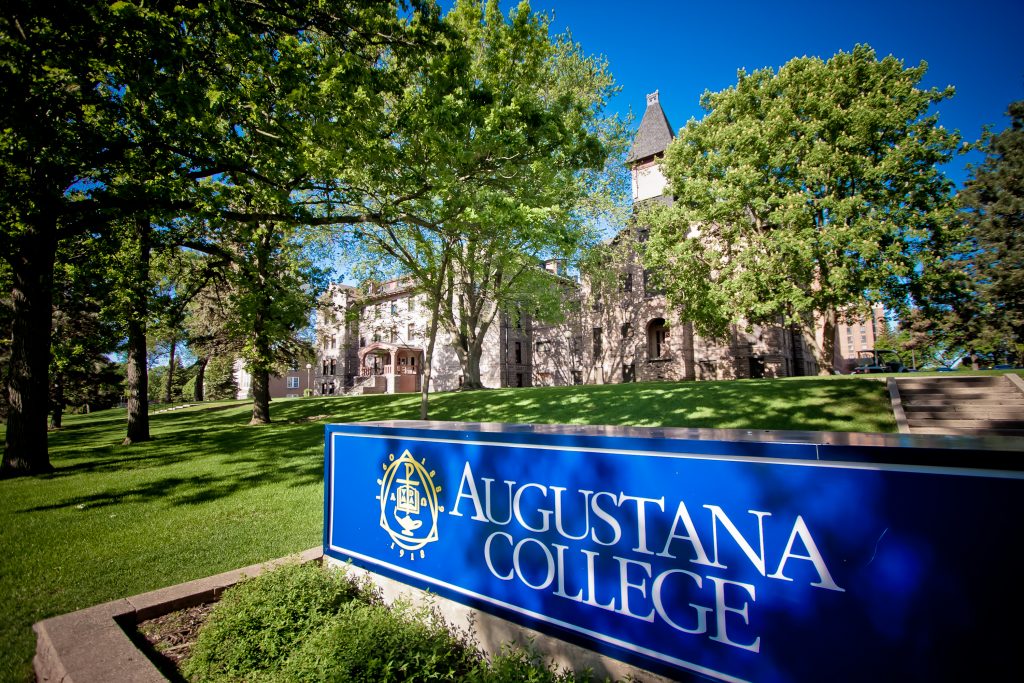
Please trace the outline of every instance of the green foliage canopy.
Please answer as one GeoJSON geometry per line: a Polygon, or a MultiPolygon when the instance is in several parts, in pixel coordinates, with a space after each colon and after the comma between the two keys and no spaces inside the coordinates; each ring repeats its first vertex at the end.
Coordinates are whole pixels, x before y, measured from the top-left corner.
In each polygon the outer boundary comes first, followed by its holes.
{"type": "Polygon", "coordinates": [[[968,213],[968,220],[976,250],[969,264],[983,310],[984,322],[1000,336],[1018,346],[1024,344],[1024,99],[1009,104],[1011,127],[997,134],[987,133],[982,140],[981,149],[987,154],[984,162],[973,170],[973,175],[959,196],[968,213]]]}
{"type": "Polygon", "coordinates": [[[936,166],[950,160],[961,142],[958,134],[941,128],[932,106],[953,95],[953,89],[920,89],[926,66],[906,67],[894,56],[879,59],[870,47],[859,45],[827,60],[805,57],[791,60],[777,71],[767,68],[748,74],[740,70],[737,85],[702,97],[706,118],[688,123],[667,151],[662,165],[676,202],[670,207],[656,207],[650,214],[652,229],[646,252],[647,265],[660,271],[667,296],[703,334],[722,335],[730,323],[798,323],[815,343],[815,355],[822,372],[832,367],[835,322],[843,315],[866,314],[872,301],[900,309],[933,286],[934,264],[943,260],[960,237],[956,233],[950,183],[936,166]]]}

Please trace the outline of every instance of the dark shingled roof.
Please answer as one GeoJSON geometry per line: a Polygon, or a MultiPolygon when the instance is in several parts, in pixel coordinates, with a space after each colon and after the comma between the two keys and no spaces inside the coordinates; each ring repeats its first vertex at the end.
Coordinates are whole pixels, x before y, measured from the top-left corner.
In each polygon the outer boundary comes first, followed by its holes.
{"type": "Polygon", "coordinates": [[[626,160],[627,163],[632,163],[654,155],[664,152],[674,137],[674,132],[665,114],[660,105],[658,91],[647,95],[647,107],[643,116],[631,149],[626,160]]]}

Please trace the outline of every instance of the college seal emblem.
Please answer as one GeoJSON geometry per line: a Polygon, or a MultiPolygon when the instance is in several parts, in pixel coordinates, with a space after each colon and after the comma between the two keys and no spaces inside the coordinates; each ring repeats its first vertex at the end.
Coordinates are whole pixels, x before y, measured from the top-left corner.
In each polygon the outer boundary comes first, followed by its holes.
{"type": "Polygon", "coordinates": [[[380,502],[380,526],[392,539],[392,548],[398,547],[400,556],[415,560],[417,554],[422,558],[425,554],[423,548],[430,543],[438,540],[437,515],[444,510],[439,504],[438,497],[441,487],[434,485],[433,478],[437,472],[427,470],[425,458],[418,462],[406,449],[397,460],[394,454],[390,454],[387,462],[383,464],[384,474],[377,482],[381,489],[377,498],[380,502]]]}

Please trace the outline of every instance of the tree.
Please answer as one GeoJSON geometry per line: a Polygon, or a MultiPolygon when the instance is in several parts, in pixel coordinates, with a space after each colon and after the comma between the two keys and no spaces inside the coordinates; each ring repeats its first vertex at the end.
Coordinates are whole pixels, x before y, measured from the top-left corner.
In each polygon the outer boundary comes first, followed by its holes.
{"type": "Polygon", "coordinates": [[[975,169],[958,197],[966,210],[975,250],[966,263],[975,285],[981,306],[979,313],[985,325],[1015,346],[1018,358],[1024,341],[1024,100],[1010,103],[1008,113],[1011,118],[1011,126],[997,135],[987,131],[979,145],[986,155],[984,162],[975,169]]]}
{"type": "MultiPolygon", "coordinates": [[[[5,95],[0,106],[0,250],[9,265],[12,296],[12,339],[8,381],[10,405],[3,472],[28,473],[47,471],[46,424],[53,268],[58,242],[71,235],[113,224],[136,227],[131,240],[139,254],[133,293],[141,295],[148,282],[146,265],[154,230],[166,230],[182,215],[230,217],[238,205],[224,184],[203,181],[227,174],[268,185],[281,179],[262,175],[260,166],[248,154],[251,140],[274,141],[277,158],[289,160],[292,181],[284,192],[312,190],[309,179],[321,150],[313,128],[338,129],[337,139],[357,144],[365,138],[360,125],[374,117],[360,93],[377,91],[373,77],[388,54],[419,51],[425,45],[408,26],[428,26],[405,19],[406,4],[357,1],[160,3],[142,2],[91,3],[12,0],[0,18],[0,84],[5,95]],[[330,49],[322,53],[318,35],[331,36],[330,49]]],[[[148,438],[145,410],[146,385],[141,360],[145,342],[145,303],[139,298],[129,333],[129,442],[148,438]]],[[[314,210],[298,211],[297,204],[276,212],[275,220],[298,222],[314,210]]]]}
{"type": "MultiPolygon", "coordinates": [[[[208,378],[207,373],[211,362],[218,357],[230,357],[235,347],[228,330],[229,290],[226,280],[222,273],[215,271],[213,276],[189,303],[186,309],[184,322],[189,348],[196,357],[196,372],[192,400],[201,401],[215,397],[207,391],[208,379],[213,387],[223,378],[208,378]]],[[[230,391],[232,397],[237,390],[232,387],[230,391]]],[[[216,397],[223,398],[223,390],[216,397]]]]}
{"type": "Polygon", "coordinates": [[[206,368],[205,377],[204,399],[210,400],[236,399],[238,389],[234,374],[233,359],[227,356],[215,356],[210,359],[206,368]]]}
{"type": "Polygon", "coordinates": [[[312,356],[312,348],[301,335],[309,321],[308,316],[326,285],[326,273],[311,260],[302,232],[274,224],[254,223],[238,223],[219,242],[219,248],[232,254],[232,263],[227,276],[231,286],[227,313],[228,331],[240,350],[240,355],[252,377],[253,409],[250,424],[263,424],[271,421],[269,386],[270,375],[295,359],[312,356]]]}
{"type": "MultiPolygon", "coordinates": [[[[540,267],[547,257],[571,258],[595,238],[595,215],[609,206],[609,156],[625,147],[623,129],[617,119],[603,115],[604,105],[616,89],[603,59],[586,56],[567,35],[551,40],[547,16],[533,13],[525,1],[505,19],[496,1],[462,0],[443,19],[448,42],[399,101],[385,108],[403,113],[402,120],[393,122],[396,155],[391,165],[408,184],[379,196],[408,198],[398,212],[386,206],[368,211],[391,220],[374,220],[360,228],[360,239],[374,251],[398,264],[430,302],[433,322],[440,321],[451,336],[463,367],[465,389],[481,388],[479,366],[483,340],[499,311],[532,315],[551,311],[561,291],[540,267]]],[[[424,382],[421,415],[426,415],[427,374],[424,382]]],[[[435,333],[428,334],[428,371],[435,333]]]]}
{"type": "Polygon", "coordinates": [[[941,127],[930,107],[953,95],[953,88],[923,90],[918,87],[927,65],[907,68],[892,55],[879,60],[871,48],[860,44],[850,53],[840,52],[827,61],[808,57],[793,59],[776,72],[768,67],[748,74],[740,70],[738,84],[718,93],[705,92],[701,102],[708,114],[701,121],[691,120],[669,147],[662,165],[676,202],[670,207],[653,207],[647,216],[653,230],[644,255],[647,267],[658,271],[668,298],[701,333],[720,337],[733,322],[798,324],[810,340],[821,373],[831,372],[836,321],[842,316],[866,316],[875,301],[896,312],[942,288],[941,265],[949,263],[950,249],[961,241],[951,199],[951,184],[936,166],[953,158],[960,136],[941,127]]]}
{"type": "Polygon", "coordinates": [[[106,357],[118,348],[120,329],[110,307],[104,304],[112,298],[111,282],[105,275],[113,261],[110,244],[87,234],[60,242],[54,275],[52,360],[50,375],[50,397],[51,429],[59,429],[62,425],[62,413],[67,405],[95,403],[106,393],[101,385],[120,382],[121,378],[106,357]]]}

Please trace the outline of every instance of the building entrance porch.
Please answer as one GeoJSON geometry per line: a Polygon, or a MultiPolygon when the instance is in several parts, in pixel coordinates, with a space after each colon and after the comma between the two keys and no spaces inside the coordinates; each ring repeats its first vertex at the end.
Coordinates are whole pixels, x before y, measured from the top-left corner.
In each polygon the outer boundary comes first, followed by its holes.
{"type": "Polygon", "coordinates": [[[424,355],[423,348],[376,342],[358,351],[360,378],[374,377],[379,387],[383,383],[383,393],[408,393],[420,391],[424,355]]]}

